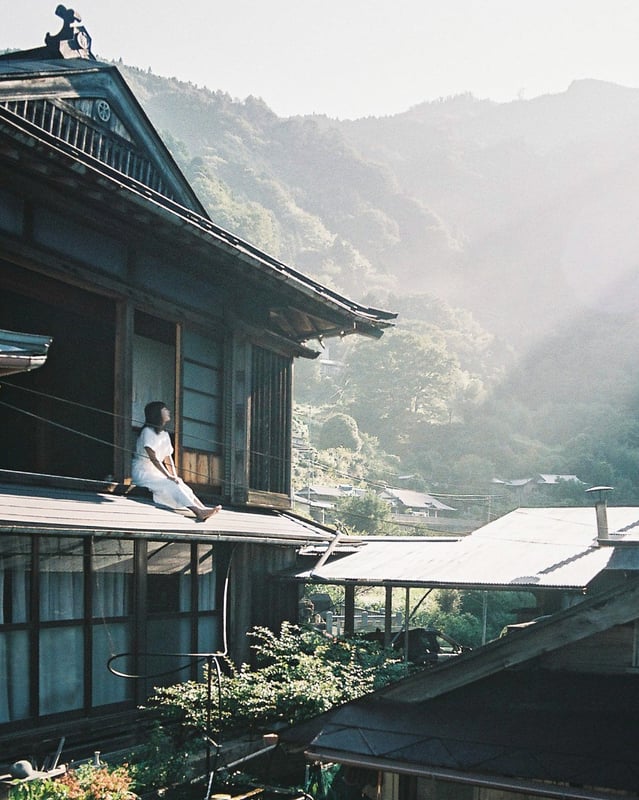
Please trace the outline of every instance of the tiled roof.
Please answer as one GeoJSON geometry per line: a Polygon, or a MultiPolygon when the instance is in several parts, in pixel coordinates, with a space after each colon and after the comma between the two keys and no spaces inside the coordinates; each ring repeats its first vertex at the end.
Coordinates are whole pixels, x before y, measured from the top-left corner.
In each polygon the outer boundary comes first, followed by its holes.
{"type": "MultiPolygon", "coordinates": [[[[543,669],[539,658],[636,620],[639,580],[634,578],[603,593],[599,593],[532,626],[499,639],[430,670],[417,673],[379,691],[335,709],[304,727],[300,734],[313,737],[306,754],[309,758],[401,773],[433,777],[551,797],[596,798],[608,796],[604,790],[624,790],[635,796],[639,778],[635,744],[639,731],[639,673],[622,668],[610,673],[589,671],[586,663],[578,670],[543,669]]],[[[295,727],[290,734],[291,741],[297,734],[295,727]]]]}
{"type": "MultiPolygon", "coordinates": [[[[570,787],[603,787],[634,792],[639,784],[639,769],[635,744],[639,735],[639,718],[635,712],[639,702],[639,675],[623,675],[610,680],[604,676],[532,670],[506,671],[439,697],[416,704],[403,704],[394,699],[376,698],[344,707],[328,721],[309,749],[310,757],[333,755],[337,761],[359,757],[363,763],[375,764],[387,771],[410,771],[425,775],[480,781],[503,787],[510,781],[552,781],[566,784],[567,797],[578,790],[570,787]]],[[[552,793],[549,785],[540,794],[552,793]]]]}
{"type": "Polygon", "coordinates": [[[411,508],[417,508],[443,510],[456,510],[429,494],[412,490],[390,488],[386,488],[382,494],[398,500],[405,506],[411,508]]]}
{"type": "Polygon", "coordinates": [[[15,156],[21,158],[20,167],[36,172],[38,176],[62,174],[76,182],[90,184],[94,194],[101,193],[113,212],[119,209],[126,214],[129,203],[158,224],[162,221],[193,246],[203,244],[214,252],[230,254],[253,274],[258,273],[265,279],[287,289],[290,294],[281,293],[281,304],[270,310],[270,325],[278,332],[302,341],[323,336],[347,335],[354,332],[376,337],[393,324],[396,313],[359,304],[327,287],[215,224],[208,216],[181,174],[122,77],[115,66],[94,61],[57,61],[53,62],[0,62],[0,136],[16,144],[15,156]],[[83,132],[90,131],[88,153],[57,132],[48,99],[36,98],[14,103],[15,97],[22,97],[31,85],[42,91],[43,82],[54,81],[51,92],[59,91],[56,77],[65,82],[80,78],[85,94],[92,87],[104,95],[106,83],[134,108],[139,130],[146,131],[148,141],[153,140],[163,154],[163,176],[167,179],[170,171],[177,199],[172,199],[168,190],[153,182],[146,186],[135,167],[133,176],[128,174],[122,165],[131,162],[127,156],[114,155],[91,125],[77,121],[83,132]],[[113,155],[105,160],[98,155],[107,151],[113,155]],[[119,198],[116,205],[109,198],[114,194],[119,198]]]}

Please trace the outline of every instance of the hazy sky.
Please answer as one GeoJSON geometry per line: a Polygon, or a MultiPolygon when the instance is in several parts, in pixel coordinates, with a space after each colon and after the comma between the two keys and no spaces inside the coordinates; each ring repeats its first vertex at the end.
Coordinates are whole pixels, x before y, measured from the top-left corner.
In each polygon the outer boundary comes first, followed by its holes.
{"type": "MultiPolygon", "coordinates": [[[[93,52],[102,59],[122,59],[125,63],[224,91],[240,100],[249,95],[261,97],[280,116],[315,112],[343,118],[396,113],[422,101],[464,92],[501,101],[563,91],[576,78],[596,78],[639,88],[639,0],[271,0],[192,0],[183,4],[159,0],[79,0],[75,7],[93,39],[93,52]]],[[[0,47],[30,48],[42,44],[46,32],[57,33],[62,23],[54,13],[57,0],[0,0],[2,16],[0,47]]]]}

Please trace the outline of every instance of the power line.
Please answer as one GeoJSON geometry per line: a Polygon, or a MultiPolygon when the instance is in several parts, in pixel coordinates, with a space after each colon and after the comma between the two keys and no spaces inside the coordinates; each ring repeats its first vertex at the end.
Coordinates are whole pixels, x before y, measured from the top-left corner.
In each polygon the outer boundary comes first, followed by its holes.
{"type": "MultiPolygon", "coordinates": [[[[49,425],[118,450],[130,456],[135,455],[135,451],[112,442],[77,429],[6,402],[0,400],[0,405],[49,425]]],[[[62,397],[0,380],[0,386],[16,389],[39,397],[108,416],[113,419],[124,420],[133,424],[138,421],[129,416],[75,401],[62,397]]],[[[363,484],[373,489],[383,489],[388,487],[382,480],[369,478],[342,471],[331,465],[318,460],[313,460],[313,467],[353,482],[363,484]]],[[[456,500],[476,500],[485,502],[503,497],[503,495],[485,494],[468,495],[427,492],[431,497],[456,500]]],[[[287,464],[291,469],[294,465],[294,458],[284,457],[248,448],[247,455],[287,464]]],[[[189,438],[208,446],[223,447],[222,441],[189,434],[189,438]]],[[[197,477],[208,478],[208,473],[190,472],[197,477]]],[[[388,471],[389,477],[396,477],[396,473],[388,471]]]]}
{"type": "MultiPolygon", "coordinates": [[[[115,419],[123,419],[128,420],[129,416],[115,413],[115,412],[82,403],[31,388],[0,380],[0,385],[12,389],[16,389],[26,393],[41,397],[50,400],[54,400],[69,405],[96,413],[103,414],[115,419]]],[[[143,424],[143,422],[137,420],[131,419],[131,423],[136,423],[143,424]]]]}

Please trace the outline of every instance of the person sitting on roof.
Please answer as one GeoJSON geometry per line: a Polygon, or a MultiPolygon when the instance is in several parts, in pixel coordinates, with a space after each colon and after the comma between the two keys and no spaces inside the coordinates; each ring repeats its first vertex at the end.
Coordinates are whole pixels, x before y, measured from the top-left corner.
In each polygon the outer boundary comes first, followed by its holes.
{"type": "Polygon", "coordinates": [[[198,499],[190,487],[178,476],[172,456],[173,448],[170,437],[164,426],[170,421],[170,411],[162,401],[152,401],[145,406],[145,424],[138,437],[132,465],[132,479],[134,483],[150,490],[153,494],[153,499],[156,504],[175,508],[187,508],[194,513],[198,522],[203,522],[220,510],[222,506],[207,507],[198,499]]]}

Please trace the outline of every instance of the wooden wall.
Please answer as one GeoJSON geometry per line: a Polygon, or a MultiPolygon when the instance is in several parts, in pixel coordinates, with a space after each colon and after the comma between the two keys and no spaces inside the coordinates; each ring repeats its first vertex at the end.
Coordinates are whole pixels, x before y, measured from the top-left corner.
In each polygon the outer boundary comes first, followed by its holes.
{"type": "Polygon", "coordinates": [[[542,668],[583,672],[615,673],[639,668],[637,657],[637,622],[626,625],[617,626],[598,634],[565,646],[554,652],[540,657],[537,662],[542,668]]]}
{"type": "Polygon", "coordinates": [[[297,621],[299,595],[300,589],[295,582],[281,582],[273,577],[277,573],[296,564],[296,548],[292,546],[273,547],[254,544],[240,544],[235,547],[232,558],[228,634],[232,649],[231,656],[236,663],[251,661],[250,641],[245,635],[254,625],[268,627],[275,632],[279,631],[282,620],[297,621]]]}

